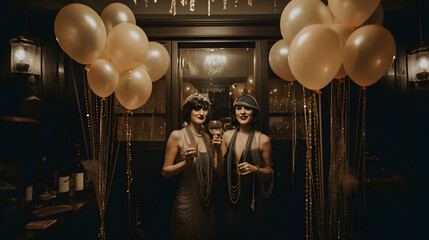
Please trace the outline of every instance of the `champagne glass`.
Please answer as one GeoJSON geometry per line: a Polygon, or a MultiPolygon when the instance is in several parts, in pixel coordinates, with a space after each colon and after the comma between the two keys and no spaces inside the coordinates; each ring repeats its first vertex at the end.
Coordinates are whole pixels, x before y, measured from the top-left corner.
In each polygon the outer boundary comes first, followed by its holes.
{"type": "Polygon", "coordinates": [[[196,157],[198,153],[198,149],[199,141],[196,141],[192,142],[188,139],[187,139],[184,144],[184,152],[181,152],[181,155],[183,159],[186,157],[185,154],[186,150],[190,148],[195,148],[196,150],[196,155],[195,153],[194,158],[196,157]]]}
{"type": "Polygon", "coordinates": [[[223,123],[219,120],[211,120],[208,125],[208,128],[209,132],[213,135],[221,135],[223,132],[223,123]]]}

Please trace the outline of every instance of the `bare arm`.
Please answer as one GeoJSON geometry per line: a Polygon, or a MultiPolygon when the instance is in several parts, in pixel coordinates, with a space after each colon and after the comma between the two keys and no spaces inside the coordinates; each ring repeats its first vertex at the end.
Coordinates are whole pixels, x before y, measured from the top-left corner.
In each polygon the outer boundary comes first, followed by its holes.
{"type": "Polygon", "coordinates": [[[196,153],[196,148],[190,148],[186,150],[185,159],[184,161],[181,161],[175,164],[174,162],[176,158],[177,154],[179,154],[180,149],[181,145],[181,134],[179,130],[176,130],[171,133],[169,138],[167,142],[163,168],[162,169],[162,174],[164,178],[169,178],[174,176],[180,173],[190,165],[194,154],[196,153]]]}
{"type": "Polygon", "coordinates": [[[270,139],[267,135],[263,134],[261,134],[260,145],[260,150],[261,148],[263,158],[267,167],[259,169],[259,174],[261,174],[262,178],[265,179],[270,179],[272,176],[273,172],[271,167],[272,163],[272,148],[271,144],[270,139]]]}

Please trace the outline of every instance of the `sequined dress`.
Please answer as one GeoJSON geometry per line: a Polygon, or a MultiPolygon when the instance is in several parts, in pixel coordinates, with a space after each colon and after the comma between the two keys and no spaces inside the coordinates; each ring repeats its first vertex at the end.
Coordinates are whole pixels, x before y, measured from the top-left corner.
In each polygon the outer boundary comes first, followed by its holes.
{"type": "Polygon", "coordinates": [[[198,155],[194,160],[192,165],[186,168],[182,173],[181,178],[174,202],[172,213],[172,239],[196,240],[203,239],[214,239],[215,235],[215,226],[214,209],[211,200],[213,165],[213,158],[207,138],[202,135],[191,134],[189,127],[185,127],[181,131],[183,147],[177,157],[176,162],[184,161],[183,157],[186,150],[186,145],[193,141],[199,142],[198,147],[198,155]]]}

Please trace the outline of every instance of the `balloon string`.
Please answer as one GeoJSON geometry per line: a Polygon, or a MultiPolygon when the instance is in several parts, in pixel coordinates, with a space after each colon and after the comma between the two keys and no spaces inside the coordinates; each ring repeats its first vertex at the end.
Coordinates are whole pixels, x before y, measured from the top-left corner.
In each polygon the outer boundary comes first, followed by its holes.
{"type": "Polygon", "coordinates": [[[320,151],[319,166],[319,173],[320,181],[319,185],[320,189],[320,196],[321,218],[320,216],[321,221],[322,235],[322,239],[325,235],[324,216],[324,181],[323,154],[323,145],[322,138],[323,140],[322,131],[322,117],[321,96],[321,91],[319,90],[317,91],[316,91],[318,95],[318,108],[319,108],[318,112],[319,116],[318,115],[319,121],[319,136],[320,140],[319,147],[320,151]]]}
{"type": "Polygon", "coordinates": [[[73,66],[72,63],[71,58],[68,58],[72,76],[75,94],[78,109],[79,113],[79,117],[81,125],[83,139],[86,152],[87,159],[91,159],[89,157],[88,143],[86,137],[85,129],[82,116],[82,110],[80,104],[79,96],[77,88],[76,79],[73,66]]]}
{"type": "Polygon", "coordinates": [[[367,185],[366,164],[366,151],[365,147],[366,143],[366,88],[362,86],[362,130],[361,134],[362,134],[361,138],[362,144],[362,180],[363,193],[362,226],[362,238],[363,240],[367,240],[366,216],[366,211],[367,185]]]}

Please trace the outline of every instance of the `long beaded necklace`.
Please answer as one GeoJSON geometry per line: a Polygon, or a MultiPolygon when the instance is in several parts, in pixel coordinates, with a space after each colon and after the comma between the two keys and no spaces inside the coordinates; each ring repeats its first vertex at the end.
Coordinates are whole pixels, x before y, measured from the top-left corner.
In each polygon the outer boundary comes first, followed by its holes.
{"type": "Polygon", "coordinates": [[[201,202],[203,206],[207,207],[211,204],[212,192],[213,167],[213,155],[207,140],[203,133],[197,134],[192,131],[189,124],[185,129],[187,136],[189,140],[192,145],[196,142],[195,137],[202,138],[204,144],[208,155],[198,154],[195,163],[195,168],[197,180],[198,194],[201,202]],[[204,157],[207,156],[208,158],[204,157]]]}

